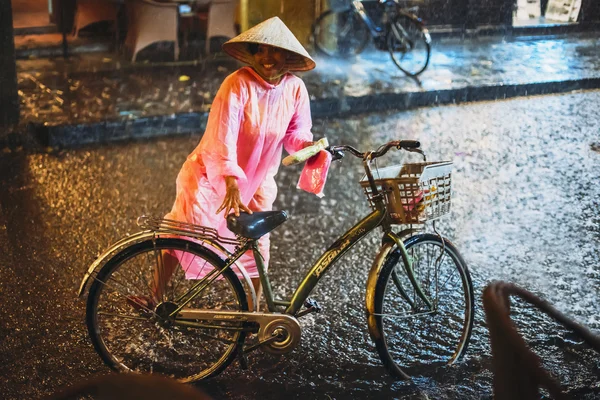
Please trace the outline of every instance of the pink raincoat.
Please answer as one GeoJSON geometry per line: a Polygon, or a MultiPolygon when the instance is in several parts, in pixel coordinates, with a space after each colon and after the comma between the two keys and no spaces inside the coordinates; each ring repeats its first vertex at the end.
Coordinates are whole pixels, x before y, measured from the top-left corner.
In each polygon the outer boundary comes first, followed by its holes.
{"type": "MultiPolygon", "coordinates": [[[[227,229],[223,212],[215,214],[226,194],[225,176],[236,176],[242,201],[253,211],[270,211],[278,191],[274,178],[278,170],[282,155],[282,147],[290,154],[300,150],[306,141],[312,141],[310,105],[309,97],[303,81],[290,73],[286,74],[276,86],[264,81],[251,67],[244,67],[229,75],[222,84],[211,107],[206,130],[199,144],[186,160],[177,178],[177,196],[171,212],[165,218],[212,227],[218,230],[220,236],[229,237],[235,236],[227,229]]],[[[194,261],[179,259],[188,279],[193,279],[204,276],[210,270],[204,270],[204,266],[194,261]]],[[[240,260],[251,277],[259,277],[253,257],[248,252],[240,260]]],[[[267,264],[269,259],[269,239],[267,234],[258,243],[267,264]]]]}

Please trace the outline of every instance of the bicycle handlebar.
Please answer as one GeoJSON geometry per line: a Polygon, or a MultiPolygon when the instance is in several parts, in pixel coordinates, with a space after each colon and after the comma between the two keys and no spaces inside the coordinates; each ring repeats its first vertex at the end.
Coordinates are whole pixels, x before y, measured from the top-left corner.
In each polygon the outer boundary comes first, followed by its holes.
{"type": "Polygon", "coordinates": [[[377,158],[382,156],[392,148],[403,149],[409,151],[420,149],[420,142],[416,140],[399,140],[397,141],[391,141],[379,147],[376,151],[370,152],[361,152],[355,148],[349,145],[331,146],[327,147],[325,150],[329,151],[334,157],[335,160],[340,159],[344,156],[344,152],[347,151],[353,155],[364,160],[368,157],[371,159],[377,158]]]}
{"type": "Polygon", "coordinates": [[[370,164],[373,159],[383,156],[386,153],[392,148],[403,149],[410,152],[416,152],[422,155],[425,162],[426,158],[424,152],[420,148],[420,142],[416,140],[399,140],[395,141],[391,141],[381,146],[376,151],[361,152],[355,148],[349,145],[331,146],[327,147],[325,150],[330,152],[333,156],[333,160],[338,160],[344,157],[344,152],[347,151],[356,157],[363,159],[363,164],[367,178],[371,187],[372,198],[380,207],[383,203],[382,197],[374,180],[370,164]]]}
{"type": "Polygon", "coordinates": [[[420,142],[416,140],[400,140],[398,141],[392,141],[382,146],[376,151],[371,154],[371,158],[375,158],[383,156],[389,150],[394,147],[398,149],[411,150],[420,149],[420,142]]]}

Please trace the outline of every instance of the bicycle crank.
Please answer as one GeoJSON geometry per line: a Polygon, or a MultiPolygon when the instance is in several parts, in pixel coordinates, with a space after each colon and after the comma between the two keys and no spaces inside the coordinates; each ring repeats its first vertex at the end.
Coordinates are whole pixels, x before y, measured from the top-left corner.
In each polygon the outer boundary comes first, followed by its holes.
{"type": "Polygon", "coordinates": [[[174,323],[189,326],[196,326],[200,328],[209,326],[224,329],[224,325],[211,325],[215,324],[225,323],[233,325],[236,323],[249,324],[256,324],[259,326],[258,333],[258,339],[264,349],[269,352],[277,354],[282,354],[290,352],[299,344],[301,336],[301,328],[296,318],[292,316],[284,314],[278,314],[247,312],[225,311],[218,311],[199,309],[183,309],[176,316],[174,323]]]}
{"type": "Polygon", "coordinates": [[[301,329],[297,321],[294,317],[284,318],[278,318],[273,319],[273,320],[259,330],[258,337],[261,342],[270,338],[275,337],[275,339],[266,343],[264,347],[266,351],[276,354],[281,354],[288,353],[296,347],[300,341],[301,333],[301,329]]]}

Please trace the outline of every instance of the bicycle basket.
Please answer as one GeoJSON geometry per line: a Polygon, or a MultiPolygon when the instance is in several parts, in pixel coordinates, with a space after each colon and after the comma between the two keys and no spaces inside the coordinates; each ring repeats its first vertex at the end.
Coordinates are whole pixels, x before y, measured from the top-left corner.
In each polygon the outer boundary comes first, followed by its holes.
{"type": "MultiPolygon", "coordinates": [[[[383,198],[393,224],[421,224],[428,220],[434,220],[450,212],[451,198],[451,180],[452,162],[438,162],[410,163],[382,168],[372,172],[378,191],[383,194],[383,198]]],[[[365,174],[360,182],[372,208],[375,208],[372,189],[365,174]]]]}

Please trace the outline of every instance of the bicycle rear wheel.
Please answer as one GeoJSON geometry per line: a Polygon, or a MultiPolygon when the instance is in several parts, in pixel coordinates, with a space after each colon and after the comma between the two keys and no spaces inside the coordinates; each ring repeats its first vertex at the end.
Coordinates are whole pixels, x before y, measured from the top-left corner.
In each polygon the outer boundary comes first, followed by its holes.
{"type": "Polygon", "coordinates": [[[392,375],[401,378],[409,377],[403,370],[412,371],[423,364],[452,364],[462,357],[466,351],[473,324],[474,308],[474,296],[470,275],[465,263],[456,249],[450,242],[432,234],[421,234],[409,238],[404,242],[409,256],[412,260],[414,273],[425,294],[434,305],[431,310],[417,294],[407,275],[399,249],[395,246],[384,247],[383,252],[378,258],[384,261],[376,284],[375,297],[375,315],[376,331],[373,337],[382,362],[392,375]]]}
{"type": "Polygon", "coordinates": [[[390,24],[387,39],[387,46],[392,59],[399,69],[409,76],[416,76],[423,72],[427,67],[430,59],[431,48],[428,37],[424,31],[423,26],[412,19],[404,15],[400,15],[390,24]]]}
{"type": "MultiPolygon", "coordinates": [[[[122,372],[159,373],[187,382],[208,378],[221,372],[235,357],[238,347],[243,344],[245,333],[240,326],[218,322],[207,328],[187,327],[166,323],[159,316],[174,310],[175,300],[188,291],[199,280],[186,278],[186,272],[193,265],[207,271],[224,268],[225,264],[215,253],[196,243],[176,238],[158,239],[137,243],[126,248],[115,255],[101,268],[90,288],[87,303],[86,323],[93,345],[106,364],[114,370],[122,372]],[[156,305],[147,306],[139,299],[150,298],[157,268],[165,265],[169,256],[175,269],[156,305]]],[[[228,269],[185,307],[216,310],[247,311],[248,305],[242,284],[232,270],[228,269]]]]}
{"type": "Polygon", "coordinates": [[[316,49],[328,56],[346,58],[356,55],[363,51],[368,43],[370,36],[368,28],[358,15],[351,9],[347,9],[342,11],[329,10],[320,15],[313,26],[313,39],[316,49]]]}

